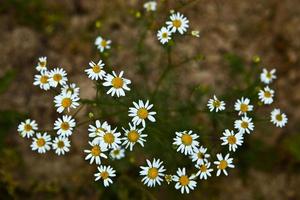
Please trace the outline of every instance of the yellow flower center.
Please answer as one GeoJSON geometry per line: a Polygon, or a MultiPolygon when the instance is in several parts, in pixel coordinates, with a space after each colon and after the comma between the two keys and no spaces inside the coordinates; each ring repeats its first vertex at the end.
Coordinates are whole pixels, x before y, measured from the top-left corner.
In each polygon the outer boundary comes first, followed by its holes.
{"type": "Polygon", "coordinates": [[[186,146],[187,146],[191,145],[193,140],[191,136],[188,134],[183,134],[181,138],[182,143],[186,146]]]}
{"type": "Polygon", "coordinates": [[[248,128],[248,124],[249,126],[248,122],[243,121],[241,124],[241,127],[245,129],[248,128]]]}
{"type": "Polygon", "coordinates": [[[149,169],[148,172],[148,177],[151,179],[155,179],[158,175],[158,169],[154,167],[153,167],[149,169]]]}
{"type": "Polygon", "coordinates": [[[136,130],[133,130],[129,132],[127,136],[129,141],[132,142],[137,142],[140,136],[136,130]]]}
{"type": "Polygon", "coordinates": [[[148,116],[148,112],[146,108],[139,108],[137,112],[138,117],[142,119],[146,119],[148,116]]]}
{"type": "Polygon", "coordinates": [[[100,74],[101,68],[99,65],[95,65],[94,67],[93,65],[93,69],[92,67],[93,72],[98,74],[99,72],[100,74]]]}
{"type": "Polygon", "coordinates": [[[113,134],[109,132],[105,133],[105,134],[103,138],[105,143],[112,144],[114,142],[115,138],[113,134]]]}
{"type": "Polygon", "coordinates": [[[70,126],[68,122],[64,122],[60,124],[62,125],[60,126],[62,130],[67,131],[65,130],[69,130],[70,126]]]}
{"type": "Polygon", "coordinates": [[[226,168],[227,168],[228,164],[226,160],[221,160],[219,166],[218,164],[218,168],[222,170],[226,168]]]}
{"type": "Polygon", "coordinates": [[[216,108],[220,107],[221,103],[219,100],[214,100],[213,102],[213,106],[216,108]]]}
{"type": "Polygon", "coordinates": [[[41,61],[40,63],[39,61],[39,66],[41,67],[45,67],[46,66],[46,62],[45,61],[41,61]]]}
{"type": "Polygon", "coordinates": [[[41,75],[40,82],[43,84],[49,83],[48,82],[49,77],[45,75],[43,75],[42,77],[41,75]]]}
{"type": "Polygon", "coordinates": [[[240,106],[240,110],[243,112],[247,112],[248,110],[248,105],[247,104],[243,104],[243,102],[240,106]]]}
{"type": "Polygon", "coordinates": [[[71,106],[72,102],[73,101],[69,98],[64,98],[61,103],[64,108],[67,108],[71,106]]]}
{"type": "Polygon", "coordinates": [[[236,144],[236,137],[232,135],[230,136],[228,136],[227,140],[229,144],[230,144],[233,145],[231,144],[236,144]]]}
{"type": "Polygon", "coordinates": [[[174,27],[179,28],[180,27],[182,23],[181,20],[175,19],[175,21],[174,19],[172,23],[174,27]]]}
{"type": "Polygon", "coordinates": [[[163,33],[162,34],[162,38],[167,38],[168,36],[169,35],[165,32],[163,33]]]}
{"type": "Polygon", "coordinates": [[[91,150],[92,157],[93,156],[96,157],[94,156],[99,156],[101,154],[101,150],[99,145],[97,145],[93,146],[93,148],[91,150]]]}
{"type": "Polygon", "coordinates": [[[46,143],[44,139],[45,138],[41,138],[37,139],[36,143],[38,147],[43,147],[46,143]]]}
{"type": "Polygon", "coordinates": [[[53,80],[57,82],[60,82],[58,81],[62,80],[62,75],[60,74],[56,74],[54,75],[53,76],[53,80]]]}
{"type": "Polygon", "coordinates": [[[122,88],[124,82],[122,78],[118,77],[114,77],[116,78],[113,78],[111,82],[113,87],[117,89],[120,88],[122,88]]]}
{"type": "Polygon", "coordinates": [[[180,177],[179,180],[180,184],[183,186],[187,186],[188,185],[190,181],[188,177],[189,176],[184,175],[180,177]]]}
{"type": "Polygon", "coordinates": [[[270,79],[272,78],[272,74],[269,72],[267,72],[266,76],[269,80],[270,79]]]}
{"type": "Polygon", "coordinates": [[[106,40],[102,40],[101,42],[101,46],[104,47],[108,46],[107,45],[107,41],[106,40]]]}
{"type": "Polygon", "coordinates": [[[102,171],[100,175],[103,180],[107,179],[109,177],[109,173],[107,171],[103,171],[103,173],[102,171]]]}
{"type": "Polygon", "coordinates": [[[282,121],[283,119],[282,115],[281,114],[277,114],[279,115],[276,115],[276,119],[279,121],[282,121]]]}
{"type": "Polygon", "coordinates": [[[197,154],[198,159],[203,159],[204,158],[204,154],[200,152],[197,154]]]}
{"type": "Polygon", "coordinates": [[[118,155],[120,152],[120,150],[118,149],[114,150],[113,153],[114,155],[118,155]]]}
{"type": "Polygon", "coordinates": [[[60,148],[63,148],[65,146],[63,141],[58,141],[57,145],[59,149],[60,148]]]}
{"type": "Polygon", "coordinates": [[[27,132],[32,130],[32,126],[30,124],[26,124],[24,127],[24,130],[27,131],[27,132]]]}
{"type": "Polygon", "coordinates": [[[264,94],[264,95],[266,98],[270,98],[272,95],[269,91],[265,91],[264,94]]]}
{"type": "Polygon", "coordinates": [[[206,172],[207,171],[207,167],[205,165],[201,165],[200,168],[201,173],[202,172],[206,172]]]}

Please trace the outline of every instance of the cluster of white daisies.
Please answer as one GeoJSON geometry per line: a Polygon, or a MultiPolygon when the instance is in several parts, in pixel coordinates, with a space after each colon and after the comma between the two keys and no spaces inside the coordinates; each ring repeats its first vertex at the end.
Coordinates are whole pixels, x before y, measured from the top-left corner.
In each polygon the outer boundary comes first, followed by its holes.
{"type": "MultiPolygon", "coordinates": [[[[67,152],[69,152],[70,144],[69,136],[71,136],[74,129],[76,125],[75,119],[70,115],[63,115],[54,122],[54,126],[53,130],[57,133],[56,137],[52,140],[50,135],[45,131],[38,130],[38,123],[34,120],[28,119],[23,122],[19,123],[18,130],[19,134],[23,137],[32,138],[32,142],[31,147],[33,151],[37,151],[39,153],[45,153],[51,149],[53,149],[55,153],[59,155],[63,155],[67,152]]],[[[47,57],[40,57],[36,69],[39,74],[35,75],[33,84],[39,87],[44,90],[54,89],[52,90],[58,94],[54,98],[54,102],[58,113],[62,113],[64,110],[69,112],[71,108],[77,108],[79,105],[79,88],[73,83],[69,84],[66,71],[61,68],[48,69],[47,64],[47,57]],[[60,87],[60,90],[57,88],[60,87]]]]}
{"type": "MultiPolygon", "coordinates": [[[[165,180],[168,184],[173,181],[175,182],[175,188],[181,191],[181,193],[188,193],[192,190],[194,190],[197,184],[196,179],[206,179],[211,176],[211,172],[214,171],[209,160],[211,157],[206,148],[200,145],[198,141],[199,135],[190,130],[188,131],[176,132],[173,144],[177,147],[177,151],[189,157],[195,164],[195,168],[197,168],[197,172],[190,175],[189,176],[185,168],[178,168],[175,175],[167,174],[165,172],[166,170],[161,159],[153,159],[153,161],[147,160],[147,166],[142,166],[141,168],[140,175],[143,176],[142,182],[149,187],[153,187],[160,184],[165,180]]],[[[242,97],[235,102],[234,109],[240,117],[240,119],[235,120],[234,125],[235,130],[225,129],[220,139],[222,141],[221,145],[227,145],[229,149],[229,152],[235,152],[237,148],[243,144],[244,136],[245,133],[250,134],[254,129],[254,124],[251,117],[250,118],[247,114],[255,109],[250,103],[250,99],[242,97]]],[[[225,155],[218,153],[216,155],[216,160],[212,163],[216,165],[216,176],[219,176],[223,172],[227,177],[228,173],[226,169],[235,167],[229,153],[225,155]]],[[[271,120],[276,126],[281,127],[285,126],[287,122],[287,116],[278,109],[274,109],[271,113],[271,120]]],[[[274,92],[267,85],[264,89],[259,91],[258,98],[263,104],[270,104],[273,102],[274,92]]],[[[225,110],[226,103],[220,100],[215,96],[209,100],[207,105],[211,113],[212,112],[219,112],[225,110]]],[[[262,83],[269,84],[276,78],[274,69],[270,71],[263,69],[261,76],[262,83]]]]}
{"type": "Polygon", "coordinates": [[[182,35],[186,32],[189,27],[189,20],[182,14],[178,12],[176,13],[172,12],[174,13],[171,13],[170,20],[166,22],[166,26],[160,27],[162,28],[158,31],[157,36],[158,40],[163,44],[168,43],[172,38],[171,39],[172,34],[176,33],[177,32],[181,34],[182,35]]]}

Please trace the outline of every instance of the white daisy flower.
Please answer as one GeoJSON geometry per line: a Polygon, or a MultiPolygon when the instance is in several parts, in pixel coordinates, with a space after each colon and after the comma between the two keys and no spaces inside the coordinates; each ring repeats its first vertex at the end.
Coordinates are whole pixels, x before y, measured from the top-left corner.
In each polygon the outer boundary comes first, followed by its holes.
{"type": "Polygon", "coordinates": [[[192,32],[191,30],[191,35],[198,38],[200,37],[200,31],[194,30],[192,32]]]}
{"type": "Polygon", "coordinates": [[[89,62],[89,66],[91,66],[87,69],[85,71],[90,79],[93,80],[103,80],[103,77],[104,79],[106,73],[103,69],[103,68],[105,65],[102,60],[99,60],[97,64],[93,62],[94,61],[89,62]]]}
{"type": "Polygon", "coordinates": [[[18,130],[17,130],[20,134],[22,137],[26,137],[28,138],[32,137],[35,132],[38,128],[38,125],[35,120],[34,120],[29,119],[25,120],[25,122],[21,122],[18,126],[18,130]]]}
{"type": "Polygon", "coordinates": [[[47,69],[47,57],[41,57],[37,60],[39,60],[37,65],[36,68],[37,71],[46,71],[47,69]]]}
{"type": "Polygon", "coordinates": [[[85,158],[85,160],[90,160],[90,164],[91,164],[95,161],[96,164],[100,165],[101,163],[101,157],[105,158],[106,160],[107,158],[107,156],[102,152],[106,152],[107,150],[108,149],[104,146],[102,146],[97,143],[93,142],[89,142],[89,143],[92,148],[89,150],[84,150],[84,152],[88,154],[85,158]]]}
{"type": "Polygon", "coordinates": [[[254,130],[254,123],[252,122],[252,118],[245,116],[244,115],[241,119],[237,120],[235,120],[234,125],[235,128],[239,130],[242,134],[246,133],[250,134],[250,132],[254,130]]]}
{"type": "Polygon", "coordinates": [[[258,94],[258,96],[259,100],[265,104],[271,104],[273,102],[274,92],[275,94],[274,90],[270,89],[267,85],[264,89],[265,90],[260,90],[258,94]]]}
{"type": "Polygon", "coordinates": [[[98,36],[95,41],[95,45],[96,45],[100,52],[104,52],[105,49],[110,49],[111,40],[106,40],[100,36],[98,36]]]}
{"type": "Polygon", "coordinates": [[[271,113],[271,122],[276,125],[276,126],[281,128],[285,126],[288,121],[288,119],[286,115],[286,114],[281,112],[280,109],[276,109],[278,108],[274,109],[271,113]]]}
{"type": "Polygon", "coordinates": [[[205,152],[207,152],[207,148],[205,148],[202,146],[199,148],[194,150],[192,154],[191,155],[192,162],[197,162],[195,163],[199,165],[205,163],[209,160],[207,160],[210,156],[211,155],[205,152]]]}
{"type": "Polygon", "coordinates": [[[163,27],[158,31],[157,36],[158,40],[163,44],[168,43],[169,40],[171,40],[171,32],[165,27],[163,27]]]}
{"type": "Polygon", "coordinates": [[[177,152],[181,151],[180,152],[186,155],[190,155],[194,153],[194,151],[196,151],[199,145],[199,142],[195,140],[199,137],[197,134],[192,134],[194,133],[190,130],[191,131],[176,132],[176,136],[174,139],[174,140],[173,144],[178,146],[177,148],[177,152]]]}
{"type": "Polygon", "coordinates": [[[175,184],[175,188],[180,190],[182,194],[186,192],[187,193],[191,192],[190,191],[190,190],[194,190],[197,184],[197,182],[193,180],[195,177],[194,175],[190,176],[189,177],[186,173],[186,169],[185,168],[179,169],[181,168],[178,168],[177,173],[177,175],[174,175],[173,181],[178,182],[175,184]]]}
{"type": "Polygon", "coordinates": [[[239,111],[239,115],[246,114],[248,113],[246,112],[249,112],[253,110],[253,105],[250,105],[250,99],[242,97],[242,98],[237,100],[234,106],[235,110],[238,111],[239,111]]]}
{"type": "Polygon", "coordinates": [[[116,148],[111,150],[109,156],[110,154],[110,157],[114,160],[119,160],[123,158],[124,156],[125,158],[125,150],[121,148],[116,148]]]}
{"type": "Polygon", "coordinates": [[[69,148],[71,147],[69,139],[67,137],[63,137],[62,135],[58,137],[57,137],[53,140],[52,145],[53,150],[55,150],[55,153],[59,155],[64,155],[67,151],[68,153],[70,149],[69,148]]]}
{"type": "Polygon", "coordinates": [[[266,83],[264,84],[268,84],[272,83],[273,80],[277,78],[275,74],[276,73],[276,69],[273,69],[269,71],[268,70],[264,68],[263,71],[260,76],[261,82],[266,83]]]}
{"type": "Polygon", "coordinates": [[[109,177],[115,177],[116,175],[116,171],[110,166],[104,166],[102,165],[98,167],[98,171],[100,172],[93,175],[97,178],[95,178],[95,181],[97,181],[101,179],[103,180],[103,183],[105,187],[106,187],[113,183],[112,179],[109,177]]]}
{"type": "Polygon", "coordinates": [[[135,124],[131,125],[129,122],[129,125],[130,129],[128,130],[123,128],[123,129],[125,133],[125,137],[121,139],[124,140],[122,144],[123,145],[124,145],[126,149],[129,148],[131,152],[133,148],[133,146],[137,143],[139,143],[143,148],[144,146],[144,142],[146,142],[145,138],[147,137],[147,134],[142,134],[142,132],[144,129],[145,128],[138,129],[135,124]]]}
{"type": "Polygon", "coordinates": [[[142,180],[143,183],[149,187],[154,187],[157,185],[155,184],[161,185],[161,183],[163,180],[164,173],[166,170],[162,164],[164,163],[159,159],[155,159],[155,157],[152,162],[152,163],[147,159],[146,161],[148,166],[141,166],[140,169],[141,167],[140,175],[145,177],[142,180]]]}
{"type": "Polygon", "coordinates": [[[187,31],[187,29],[189,26],[189,21],[185,16],[178,12],[176,14],[172,14],[170,17],[170,20],[172,21],[167,21],[166,23],[168,27],[168,28],[171,32],[175,32],[177,31],[181,34],[182,34],[187,31]]]}
{"type": "Polygon", "coordinates": [[[131,82],[130,80],[122,77],[124,72],[122,70],[118,76],[113,70],[113,75],[109,74],[108,73],[105,77],[105,81],[102,86],[111,87],[107,92],[107,94],[111,94],[111,96],[117,95],[117,97],[124,96],[125,96],[125,92],[124,90],[130,91],[130,88],[127,86],[132,83],[131,82]]]}
{"type": "Polygon", "coordinates": [[[52,70],[49,73],[50,79],[49,77],[49,82],[50,86],[55,87],[57,87],[57,85],[64,85],[66,84],[68,80],[66,71],[64,69],[60,68],[56,68],[52,70]]]}
{"type": "Polygon", "coordinates": [[[66,93],[62,93],[56,96],[55,97],[54,99],[55,107],[57,107],[57,111],[58,113],[62,113],[65,110],[70,111],[70,108],[76,108],[80,105],[79,104],[78,102],[80,98],[75,94],[71,94],[70,92],[66,93]]]}
{"type": "Polygon", "coordinates": [[[89,125],[89,130],[88,128],[89,133],[89,137],[93,138],[100,137],[101,133],[111,129],[110,125],[105,121],[102,123],[98,120],[96,120],[95,123],[95,125],[89,125]]]}
{"type": "Polygon", "coordinates": [[[41,133],[37,133],[35,138],[33,138],[33,143],[32,141],[31,147],[33,151],[38,151],[38,153],[43,154],[41,153],[46,153],[46,151],[48,151],[52,148],[50,147],[51,143],[51,139],[50,134],[49,136],[46,132],[42,135],[41,133]]]}
{"type": "Polygon", "coordinates": [[[205,180],[209,177],[211,177],[211,172],[214,170],[210,168],[211,163],[209,162],[205,163],[203,163],[199,165],[194,166],[198,169],[199,169],[199,170],[196,175],[198,178],[198,175],[200,179],[205,179],[205,180]]]}
{"type": "Polygon", "coordinates": [[[33,85],[39,85],[41,89],[45,90],[49,90],[50,88],[50,83],[49,81],[50,77],[49,72],[44,70],[45,71],[41,71],[40,74],[36,75],[35,74],[33,85]]]}
{"type": "Polygon", "coordinates": [[[239,145],[240,146],[241,146],[243,142],[243,133],[239,132],[235,134],[234,131],[226,129],[223,133],[224,136],[220,138],[223,142],[221,145],[229,145],[229,151],[231,151],[235,152],[239,145]]]}
{"type": "Polygon", "coordinates": [[[214,161],[214,164],[217,165],[217,169],[218,169],[216,174],[218,177],[221,173],[222,172],[227,176],[228,174],[226,169],[229,168],[234,168],[235,166],[233,164],[233,158],[229,158],[230,154],[228,154],[223,158],[222,154],[220,153],[221,154],[217,154],[217,157],[218,161],[214,161]]]}
{"type": "Polygon", "coordinates": [[[113,131],[109,126],[107,126],[107,130],[104,132],[105,131],[101,131],[100,136],[95,138],[93,141],[93,142],[97,142],[102,146],[104,146],[110,149],[112,148],[113,149],[118,148],[121,143],[121,139],[120,138],[121,134],[120,132],[116,132],[117,128],[116,127],[113,131]]]}
{"type": "Polygon", "coordinates": [[[146,11],[150,12],[151,11],[156,11],[157,5],[156,1],[149,1],[145,3],[143,4],[145,5],[143,5],[146,10],[146,11]]]}
{"type": "Polygon", "coordinates": [[[132,121],[135,125],[139,125],[141,122],[144,128],[146,124],[145,121],[146,119],[151,120],[149,121],[154,122],[156,121],[154,117],[152,116],[156,115],[156,112],[152,111],[150,113],[150,110],[153,106],[153,104],[149,104],[149,100],[145,101],[147,102],[145,103],[141,100],[139,100],[138,103],[134,102],[133,101],[134,107],[129,107],[129,116],[134,118],[132,120],[132,121]]]}
{"type": "Polygon", "coordinates": [[[223,101],[217,100],[219,99],[215,96],[217,95],[214,95],[213,99],[209,99],[209,100],[207,104],[208,107],[210,111],[211,112],[215,110],[215,112],[221,111],[225,110],[225,102],[223,101]]]}
{"type": "Polygon", "coordinates": [[[68,137],[72,135],[72,132],[75,126],[76,126],[76,122],[75,119],[72,118],[72,116],[65,115],[61,117],[63,118],[59,118],[55,121],[54,126],[54,130],[57,130],[57,134],[62,136],[64,137],[68,137]]]}
{"type": "Polygon", "coordinates": [[[79,96],[79,94],[80,88],[78,87],[77,86],[75,83],[70,83],[72,84],[67,84],[63,85],[61,89],[61,93],[66,93],[64,94],[68,93],[71,93],[73,95],[79,96]]]}

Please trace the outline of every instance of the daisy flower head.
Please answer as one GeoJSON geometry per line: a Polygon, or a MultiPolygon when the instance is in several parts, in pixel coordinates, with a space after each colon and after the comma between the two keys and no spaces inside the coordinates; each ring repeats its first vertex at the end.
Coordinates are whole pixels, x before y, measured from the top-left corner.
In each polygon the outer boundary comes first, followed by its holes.
{"type": "Polygon", "coordinates": [[[73,95],[79,96],[79,94],[80,88],[78,87],[77,86],[75,83],[70,83],[72,84],[67,84],[63,85],[61,89],[61,93],[66,93],[64,94],[68,93],[71,93],[73,95]]]}
{"type": "Polygon", "coordinates": [[[202,146],[199,148],[195,149],[191,155],[192,162],[197,162],[195,163],[199,165],[205,163],[209,160],[207,160],[210,156],[211,155],[205,152],[207,152],[207,148],[205,148],[202,146]]]}
{"type": "Polygon", "coordinates": [[[203,163],[199,165],[196,165],[196,168],[199,169],[199,170],[196,175],[198,178],[198,175],[200,179],[204,179],[206,180],[207,178],[211,176],[211,172],[214,170],[210,168],[211,163],[209,162],[205,162],[207,163],[203,163]]]}
{"type": "Polygon", "coordinates": [[[125,157],[125,150],[119,147],[111,150],[109,156],[110,154],[110,157],[114,160],[119,160],[125,157]]]}
{"type": "Polygon", "coordinates": [[[95,161],[96,164],[100,165],[101,163],[101,157],[107,159],[107,156],[103,153],[107,151],[107,148],[104,146],[102,146],[98,143],[93,142],[89,142],[91,149],[87,150],[84,150],[84,152],[88,154],[85,158],[85,160],[90,160],[90,164],[91,164],[95,161]]]}
{"type": "Polygon", "coordinates": [[[95,138],[93,141],[95,142],[99,142],[101,146],[104,146],[110,149],[111,148],[113,149],[118,148],[121,143],[121,139],[120,138],[121,134],[120,132],[116,132],[117,128],[113,129],[112,129],[109,127],[107,127],[106,131],[102,131],[100,134],[100,136],[95,138]]]}
{"type": "Polygon", "coordinates": [[[130,80],[123,77],[122,77],[124,72],[122,70],[118,76],[113,70],[112,75],[108,73],[105,77],[105,81],[102,86],[111,87],[107,92],[107,94],[111,94],[111,96],[117,95],[117,97],[124,96],[125,96],[125,90],[130,91],[130,88],[127,86],[132,83],[131,82],[130,80]]]}
{"type": "Polygon", "coordinates": [[[123,128],[123,129],[125,133],[125,137],[121,139],[124,140],[122,144],[123,145],[124,145],[126,149],[129,148],[131,152],[133,148],[133,146],[137,143],[139,143],[142,147],[144,146],[144,142],[146,142],[145,138],[148,136],[146,134],[142,134],[142,130],[143,132],[144,128],[137,128],[135,124],[131,125],[129,122],[129,130],[123,128]]]}
{"type": "Polygon", "coordinates": [[[225,102],[223,101],[217,100],[219,99],[215,96],[217,95],[214,95],[213,99],[209,99],[208,103],[207,105],[210,111],[211,112],[215,110],[215,112],[221,111],[225,110],[225,102]]]}
{"type": "Polygon", "coordinates": [[[69,139],[67,137],[63,137],[61,134],[60,136],[55,138],[52,143],[52,147],[56,154],[60,156],[60,155],[64,155],[67,151],[68,153],[70,149],[69,148],[71,147],[69,139]]]}
{"type": "Polygon", "coordinates": [[[155,184],[161,185],[162,180],[163,182],[164,173],[166,170],[162,164],[164,163],[159,159],[155,159],[155,157],[151,163],[151,161],[147,159],[146,162],[147,162],[147,166],[141,166],[140,169],[141,167],[140,175],[143,176],[142,182],[149,187],[154,187],[157,185],[155,184]]]}
{"type": "Polygon", "coordinates": [[[64,85],[66,84],[68,80],[67,78],[67,74],[65,70],[61,68],[56,68],[52,70],[49,73],[50,76],[49,81],[50,86],[55,87],[57,87],[57,85],[64,85]]]}
{"type": "Polygon", "coordinates": [[[268,84],[272,83],[273,80],[277,78],[275,72],[276,74],[276,69],[273,69],[269,71],[268,70],[264,68],[261,74],[260,75],[261,82],[266,83],[264,84],[268,84]]]}
{"type": "Polygon", "coordinates": [[[169,40],[171,40],[171,33],[168,28],[164,27],[162,27],[157,33],[157,37],[159,41],[163,44],[168,43],[169,40]]]}
{"type": "Polygon", "coordinates": [[[29,119],[25,120],[25,122],[21,122],[18,126],[17,132],[18,131],[22,137],[26,137],[28,138],[32,137],[35,132],[38,128],[38,125],[35,120],[34,120],[29,119]]]}
{"type": "Polygon", "coordinates": [[[42,135],[41,133],[37,133],[35,138],[33,138],[33,143],[32,141],[31,147],[33,151],[36,151],[41,154],[45,153],[51,149],[50,144],[51,146],[51,139],[50,134],[49,136],[46,132],[42,135]]]}
{"type": "Polygon", "coordinates": [[[88,132],[89,130],[89,137],[93,138],[98,137],[100,136],[102,132],[106,132],[106,131],[111,129],[110,125],[105,121],[102,123],[98,120],[96,120],[95,123],[95,125],[90,124],[89,127],[88,132]]]}
{"type": "Polygon", "coordinates": [[[229,145],[229,151],[231,151],[235,152],[239,145],[240,146],[241,146],[243,142],[243,133],[239,132],[235,134],[234,131],[226,129],[223,133],[224,136],[220,138],[223,142],[221,145],[229,145]]]}
{"type": "Polygon", "coordinates": [[[185,192],[188,193],[191,191],[189,190],[194,190],[197,184],[197,182],[193,180],[196,177],[194,176],[189,176],[186,174],[186,170],[185,168],[179,169],[181,168],[178,168],[177,173],[177,175],[174,175],[173,181],[175,181],[176,182],[175,187],[176,189],[180,189],[181,193],[184,194],[185,192]]]}
{"type": "Polygon", "coordinates": [[[196,151],[199,145],[199,142],[195,140],[200,137],[196,134],[192,134],[194,133],[190,130],[191,131],[176,132],[176,136],[174,139],[174,140],[173,144],[177,146],[177,152],[179,152],[179,151],[185,155],[190,155],[194,153],[194,151],[196,151]]]}
{"type": "Polygon", "coordinates": [[[246,114],[248,113],[246,112],[249,112],[253,110],[253,105],[250,105],[250,99],[242,97],[242,98],[237,100],[234,106],[235,110],[239,112],[239,115],[246,114]]]}
{"type": "Polygon", "coordinates": [[[61,117],[63,118],[59,118],[55,121],[54,126],[54,130],[57,130],[57,134],[62,136],[64,137],[68,137],[73,134],[72,133],[73,130],[76,125],[76,123],[75,119],[72,118],[72,116],[65,115],[61,117]]]}
{"type": "Polygon", "coordinates": [[[245,116],[244,115],[241,119],[237,120],[235,120],[234,125],[235,129],[240,130],[238,131],[242,133],[242,134],[246,133],[250,134],[250,132],[254,130],[254,123],[252,122],[252,118],[245,116]]]}
{"type": "Polygon", "coordinates": [[[156,11],[157,5],[156,1],[149,1],[145,3],[144,3],[143,7],[145,8],[147,12],[154,11],[156,11]]]}
{"type": "Polygon", "coordinates": [[[213,164],[217,165],[217,169],[218,169],[216,174],[218,177],[221,173],[222,171],[226,176],[228,175],[227,170],[227,168],[234,168],[233,162],[233,158],[229,158],[230,154],[227,154],[224,158],[223,155],[221,153],[216,155],[218,160],[213,162],[215,163],[213,164]]]}
{"type": "Polygon", "coordinates": [[[87,73],[89,79],[90,78],[92,80],[103,80],[103,77],[104,79],[106,73],[103,69],[103,68],[105,65],[102,60],[99,60],[97,64],[93,62],[94,61],[89,62],[89,66],[91,66],[84,71],[87,73]]]}
{"type": "Polygon", "coordinates": [[[39,71],[43,71],[47,70],[47,57],[40,57],[38,60],[38,65],[37,63],[36,70],[39,71]]]}
{"type": "Polygon", "coordinates": [[[174,176],[170,174],[166,174],[164,177],[164,178],[167,183],[168,184],[169,184],[173,181],[174,177],[174,176]]]}
{"type": "Polygon", "coordinates": [[[145,103],[141,100],[139,100],[138,103],[134,102],[133,103],[134,107],[130,107],[129,110],[129,116],[132,117],[133,117],[132,122],[136,125],[142,124],[144,128],[146,125],[146,119],[151,120],[149,121],[154,122],[156,121],[154,117],[155,114],[156,116],[156,112],[150,110],[153,106],[153,104],[150,104],[148,99],[145,103]]]}
{"type": "Polygon", "coordinates": [[[40,73],[41,74],[35,75],[33,85],[38,85],[41,89],[45,90],[49,90],[50,88],[50,75],[48,71],[46,70],[42,71],[40,71],[40,73]]]}
{"type": "Polygon", "coordinates": [[[70,92],[66,93],[62,93],[56,96],[55,97],[54,99],[55,107],[57,107],[57,111],[58,113],[62,113],[65,110],[70,111],[70,108],[77,108],[79,105],[78,100],[79,102],[79,97],[75,94],[73,94],[70,92]]]}
{"type": "Polygon", "coordinates": [[[170,21],[167,21],[166,23],[168,28],[171,32],[175,32],[177,31],[181,34],[185,33],[186,32],[188,27],[189,27],[189,20],[182,14],[178,12],[173,14],[170,17],[170,21]]]}
{"type": "Polygon", "coordinates": [[[96,177],[95,180],[96,181],[100,180],[101,178],[103,181],[103,183],[105,187],[106,187],[113,183],[112,179],[109,177],[115,177],[116,175],[116,171],[110,166],[105,166],[101,165],[98,167],[97,168],[99,172],[93,175],[96,177]]]}
{"type": "Polygon", "coordinates": [[[270,89],[267,85],[264,89],[259,91],[258,96],[259,100],[265,104],[271,104],[273,102],[274,92],[275,94],[274,90],[270,89]]]}
{"type": "Polygon", "coordinates": [[[288,121],[288,119],[285,113],[282,113],[280,109],[275,108],[271,113],[271,122],[277,126],[275,127],[279,127],[281,128],[285,126],[288,121]]]}
{"type": "Polygon", "coordinates": [[[100,36],[98,36],[95,41],[95,45],[96,45],[100,52],[104,52],[105,49],[110,49],[111,40],[106,40],[100,36]]]}

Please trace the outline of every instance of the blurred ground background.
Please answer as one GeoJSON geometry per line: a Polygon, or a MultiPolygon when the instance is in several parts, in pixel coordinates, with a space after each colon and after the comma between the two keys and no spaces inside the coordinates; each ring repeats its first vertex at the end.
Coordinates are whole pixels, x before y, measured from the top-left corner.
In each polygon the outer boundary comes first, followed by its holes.
{"type": "MultiPolygon", "coordinates": [[[[224,86],[232,83],[224,57],[225,52],[236,54],[250,62],[253,55],[260,55],[264,64],[277,69],[276,93],[278,106],[288,114],[289,120],[288,126],[283,129],[277,129],[272,126],[255,131],[255,135],[259,142],[252,145],[252,160],[248,161],[244,160],[236,167],[248,170],[231,170],[229,177],[222,177],[200,182],[196,192],[191,195],[181,195],[166,187],[149,190],[152,194],[141,195],[144,186],[138,186],[140,179],[135,177],[136,184],[120,180],[111,188],[103,190],[101,185],[93,182],[94,168],[85,162],[82,150],[86,147],[87,140],[86,126],[79,130],[72,136],[72,152],[63,157],[58,157],[52,154],[40,155],[30,150],[30,142],[18,136],[16,128],[19,119],[29,116],[37,120],[41,127],[50,128],[57,115],[53,107],[52,98],[32,85],[35,65],[39,56],[48,56],[48,65],[61,66],[67,70],[71,80],[79,84],[81,88],[81,96],[86,98],[95,95],[92,83],[83,77],[83,71],[90,60],[98,58],[97,51],[93,45],[95,37],[100,34],[112,40],[115,47],[112,52],[111,65],[121,66],[133,81],[142,81],[135,71],[137,53],[133,45],[139,34],[135,12],[142,9],[142,0],[81,1],[77,0],[27,0],[2,0],[0,4],[0,75],[1,79],[0,92],[0,152],[0,199],[63,199],[138,199],[150,197],[160,199],[165,198],[184,199],[272,199],[276,200],[291,199],[300,199],[300,176],[299,172],[300,156],[300,105],[300,66],[300,9],[298,0],[281,1],[277,0],[254,1],[234,0],[230,1],[220,0],[198,0],[181,10],[190,20],[193,29],[201,30],[201,39],[180,40],[180,51],[187,53],[201,52],[206,58],[200,69],[194,64],[181,69],[183,83],[196,82],[213,88],[218,93],[224,86]],[[98,20],[98,27],[94,26],[98,20]]],[[[176,8],[181,1],[169,1],[160,2],[164,4],[158,13],[162,16],[157,23],[162,24],[168,15],[168,9],[176,8]]],[[[153,53],[161,53],[154,32],[147,32],[144,39],[150,47],[149,51],[153,53]]],[[[155,79],[158,68],[157,62],[149,65],[149,76],[155,79]]],[[[144,55],[143,60],[152,60],[151,56],[144,55]]]]}

